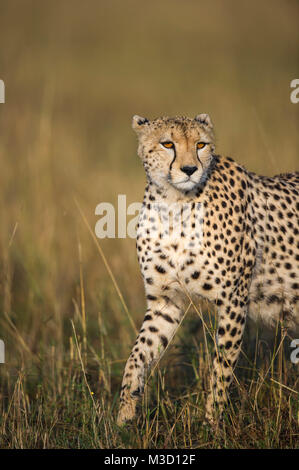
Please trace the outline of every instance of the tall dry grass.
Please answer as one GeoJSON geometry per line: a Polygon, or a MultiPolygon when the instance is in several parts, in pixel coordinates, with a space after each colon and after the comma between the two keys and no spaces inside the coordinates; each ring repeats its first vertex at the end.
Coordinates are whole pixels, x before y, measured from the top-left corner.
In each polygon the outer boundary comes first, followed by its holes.
{"type": "MultiPolygon", "coordinates": [[[[135,241],[130,239],[101,240],[99,249],[87,226],[93,231],[97,218],[94,213],[97,204],[104,201],[116,203],[118,194],[126,194],[128,203],[141,201],[145,178],[136,154],[136,143],[130,127],[131,116],[135,113],[152,117],[160,115],[210,113],[215,123],[219,153],[229,154],[254,172],[269,174],[295,170],[298,162],[298,107],[290,102],[290,84],[298,69],[298,3],[293,0],[266,2],[171,0],[146,2],[136,1],[66,1],[2,0],[0,19],[0,77],[6,84],[6,103],[0,106],[0,209],[1,301],[0,334],[6,345],[6,363],[0,365],[0,447],[213,447],[298,447],[298,370],[289,360],[289,341],[285,339],[285,352],[280,347],[279,331],[272,338],[249,324],[243,357],[236,371],[236,380],[232,388],[232,401],[221,429],[214,435],[202,426],[212,341],[205,342],[201,321],[195,308],[186,318],[174,342],[151,380],[153,388],[147,392],[138,423],[123,431],[116,429],[115,420],[122,369],[135,335],[130,316],[138,329],[142,321],[145,305],[142,282],[135,255],[135,241]],[[100,249],[106,257],[106,267],[100,249]]],[[[215,320],[209,305],[195,306],[203,312],[212,328],[215,320]]]]}

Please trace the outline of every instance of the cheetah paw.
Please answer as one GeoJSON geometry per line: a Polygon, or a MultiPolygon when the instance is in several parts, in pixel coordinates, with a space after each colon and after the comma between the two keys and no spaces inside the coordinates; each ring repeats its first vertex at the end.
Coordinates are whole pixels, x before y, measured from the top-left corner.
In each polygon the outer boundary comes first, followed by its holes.
{"type": "Polygon", "coordinates": [[[122,403],[120,407],[117,419],[117,425],[119,426],[123,426],[128,422],[133,420],[136,415],[136,409],[137,401],[132,399],[129,397],[127,397],[126,402],[122,403]]]}

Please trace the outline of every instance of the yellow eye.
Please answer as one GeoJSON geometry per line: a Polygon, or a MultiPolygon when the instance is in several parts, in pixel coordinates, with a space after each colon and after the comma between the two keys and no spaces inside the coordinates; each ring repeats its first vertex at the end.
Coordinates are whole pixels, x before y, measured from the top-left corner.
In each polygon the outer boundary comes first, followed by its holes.
{"type": "Polygon", "coordinates": [[[174,144],[172,142],[168,141],[166,142],[162,142],[162,145],[166,148],[173,148],[174,146],[174,144]]]}
{"type": "Polygon", "coordinates": [[[206,145],[206,143],[204,142],[198,142],[197,145],[197,149],[201,149],[205,147],[206,145]]]}

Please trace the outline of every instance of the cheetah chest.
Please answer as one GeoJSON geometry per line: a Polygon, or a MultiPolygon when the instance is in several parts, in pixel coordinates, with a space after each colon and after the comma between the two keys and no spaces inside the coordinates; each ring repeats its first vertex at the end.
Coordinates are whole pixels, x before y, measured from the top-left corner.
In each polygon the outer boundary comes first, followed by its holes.
{"type": "Polygon", "coordinates": [[[212,276],[206,268],[208,262],[206,258],[204,247],[204,225],[203,208],[200,203],[179,205],[171,208],[161,206],[155,211],[144,205],[140,215],[137,236],[137,251],[142,274],[146,285],[151,291],[160,289],[187,292],[192,296],[197,295],[213,299],[217,297],[218,289],[217,283],[212,282],[212,276]]]}

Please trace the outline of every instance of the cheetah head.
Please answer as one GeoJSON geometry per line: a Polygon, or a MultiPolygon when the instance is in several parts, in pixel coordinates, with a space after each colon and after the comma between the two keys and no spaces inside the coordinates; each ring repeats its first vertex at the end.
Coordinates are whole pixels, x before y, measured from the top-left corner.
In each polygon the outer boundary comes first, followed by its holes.
{"type": "Polygon", "coordinates": [[[137,134],[139,143],[138,150],[138,154],[143,162],[148,179],[161,188],[170,185],[183,192],[191,191],[204,181],[213,157],[214,148],[214,141],[213,126],[210,117],[206,114],[199,114],[193,120],[185,117],[177,117],[173,118],[165,117],[159,118],[151,121],[145,118],[135,115],[133,118],[132,126],[137,134]]]}

